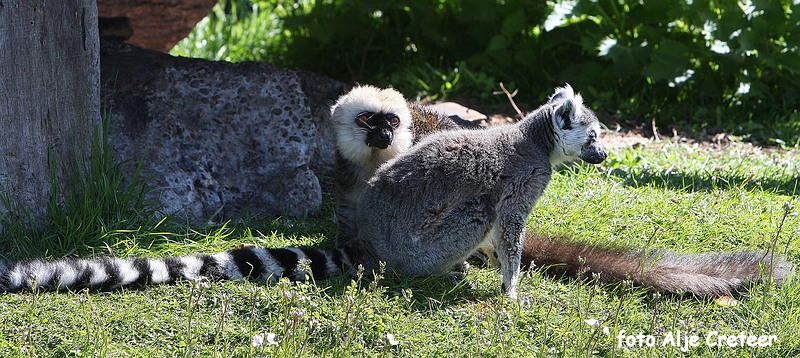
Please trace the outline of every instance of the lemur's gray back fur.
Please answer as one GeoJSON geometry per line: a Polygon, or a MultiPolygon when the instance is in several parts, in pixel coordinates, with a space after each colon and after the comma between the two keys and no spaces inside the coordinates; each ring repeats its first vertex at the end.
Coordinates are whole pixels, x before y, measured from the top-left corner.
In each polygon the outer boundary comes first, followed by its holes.
{"type": "Polygon", "coordinates": [[[446,272],[479,248],[495,249],[503,277],[503,289],[508,296],[515,298],[526,219],[549,182],[553,165],[567,160],[580,158],[598,164],[607,154],[597,139],[599,124],[592,111],[583,106],[581,97],[568,86],[558,89],[549,102],[527,116],[517,124],[496,127],[481,131],[461,130],[443,132],[432,135],[378,169],[358,203],[357,219],[359,224],[356,245],[364,247],[369,257],[353,258],[369,267],[381,261],[389,268],[409,275],[426,275],[446,272]]]}

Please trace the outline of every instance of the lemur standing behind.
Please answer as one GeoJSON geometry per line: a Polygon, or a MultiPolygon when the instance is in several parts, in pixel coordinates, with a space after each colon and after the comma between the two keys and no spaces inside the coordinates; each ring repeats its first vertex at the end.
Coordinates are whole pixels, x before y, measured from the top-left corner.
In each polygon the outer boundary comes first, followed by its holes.
{"type": "Polygon", "coordinates": [[[355,218],[356,202],[378,167],[387,161],[409,150],[413,144],[432,133],[465,127],[448,117],[441,115],[426,108],[408,103],[400,92],[393,89],[382,89],[371,86],[359,86],[339,98],[331,109],[331,121],[334,128],[337,150],[335,178],[336,187],[337,243],[343,243],[355,237],[356,229],[355,218]]]}
{"type": "MultiPolygon", "coordinates": [[[[768,279],[764,274],[772,266],[772,276],[777,283],[783,282],[791,270],[791,265],[782,257],[772,257],[761,251],[747,251],[727,253],[679,254],[665,250],[651,250],[647,252],[640,249],[593,245],[564,238],[556,238],[526,233],[527,237],[522,250],[522,265],[525,269],[532,263],[545,269],[546,273],[573,276],[596,274],[600,282],[608,283],[629,280],[638,285],[671,292],[690,292],[696,295],[712,297],[729,294],[742,289],[747,285],[768,279]]],[[[342,96],[332,108],[332,120],[337,137],[337,190],[337,219],[339,226],[338,245],[346,244],[356,236],[355,202],[366,187],[366,182],[381,164],[408,150],[416,143],[428,135],[439,131],[455,129],[465,125],[424,107],[410,103],[394,89],[381,89],[370,86],[359,86],[342,96]],[[366,114],[372,119],[391,118],[391,122],[379,128],[380,123],[366,124],[361,120],[366,114]],[[375,146],[376,127],[388,132],[382,136],[389,139],[375,146]],[[401,138],[397,142],[391,138],[401,138]]]]}

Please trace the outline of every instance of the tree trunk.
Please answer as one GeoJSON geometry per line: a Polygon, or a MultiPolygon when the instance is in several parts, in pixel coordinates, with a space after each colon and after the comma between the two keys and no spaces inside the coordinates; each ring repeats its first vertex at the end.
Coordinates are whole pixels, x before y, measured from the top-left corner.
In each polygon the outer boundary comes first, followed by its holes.
{"type": "MultiPolygon", "coordinates": [[[[59,180],[69,171],[61,165],[68,158],[83,160],[88,157],[93,130],[100,123],[99,78],[99,44],[96,0],[0,0],[0,192],[25,207],[35,219],[40,219],[46,211],[50,190],[50,163],[56,163],[59,180]]],[[[9,210],[0,202],[0,215],[9,210]]]]}

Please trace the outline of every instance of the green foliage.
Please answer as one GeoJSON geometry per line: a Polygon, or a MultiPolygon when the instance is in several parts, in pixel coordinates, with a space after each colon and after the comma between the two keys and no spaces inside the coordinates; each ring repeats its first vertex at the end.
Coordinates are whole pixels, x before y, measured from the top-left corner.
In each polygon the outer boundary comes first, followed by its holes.
{"type": "Polygon", "coordinates": [[[800,31],[796,25],[800,19],[800,10],[792,1],[717,2],[687,1],[642,3],[633,1],[579,1],[565,24],[549,33],[565,32],[581,39],[581,50],[598,57],[572,64],[566,71],[576,77],[587,72],[586,67],[605,63],[609,69],[575,82],[578,88],[586,88],[595,97],[609,96],[610,103],[621,103],[619,110],[657,117],[659,121],[689,123],[704,126],[730,127],[743,133],[755,133],[760,137],[797,135],[798,79],[800,72],[800,31]]]}
{"type": "Polygon", "coordinates": [[[275,59],[269,56],[285,50],[278,39],[281,35],[282,20],[278,16],[283,8],[281,4],[272,5],[265,2],[252,2],[245,0],[222,0],[207,17],[202,20],[190,34],[173,49],[173,54],[182,56],[203,58],[236,62],[248,60],[262,60],[271,62],[275,59]]]}
{"type": "Polygon", "coordinates": [[[581,90],[597,109],[648,124],[653,117],[660,124],[692,125],[702,130],[720,128],[777,144],[793,146],[800,144],[800,32],[800,7],[791,0],[641,2],[632,0],[488,1],[484,0],[360,1],[337,0],[303,1],[267,0],[221,0],[220,4],[173,53],[214,59],[267,61],[277,65],[314,71],[341,80],[395,86],[411,97],[439,98],[449,94],[496,101],[505,99],[490,95],[501,81],[510,89],[522,89],[518,102],[539,104],[554,86],[567,82],[581,90]]]}
{"type": "Polygon", "coordinates": [[[547,7],[542,1],[518,1],[510,3],[476,0],[445,1],[431,0],[408,2],[395,0],[363,1],[328,0],[324,1],[266,1],[222,0],[209,17],[200,24],[191,35],[173,50],[173,54],[238,61],[243,60],[263,60],[281,66],[301,68],[347,81],[351,80],[386,85],[392,83],[414,96],[416,88],[425,95],[440,95],[444,92],[462,91],[481,97],[489,95],[496,85],[494,78],[501,76],[510,84],[514,84],[515,66],[528,66],[531,49],[510,58],[504,54],[514,46],[522,46],[536,40],[526,34],[529,24],[543,22],[547,7]],[[279,27],[279,31],[263,31],[257,24],[269,23],[279,27]],[[242,40],[242,47],[255,46],[238,52],[229,50],[242,40]],[[243,17],[233,9],[250,8],[253,12],[243,17]],[[456,86],[455,77],[462,77],[462,86],[456,86]],[[247,34],[247,39],[241,39],[240,34],[247,34]]]}

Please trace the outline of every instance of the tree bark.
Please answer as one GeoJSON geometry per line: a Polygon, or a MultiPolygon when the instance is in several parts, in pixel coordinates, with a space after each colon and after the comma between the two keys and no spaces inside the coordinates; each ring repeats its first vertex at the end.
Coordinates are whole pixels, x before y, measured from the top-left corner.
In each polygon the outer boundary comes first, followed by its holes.
{"type": "MultiPolygon", "coordinates": [[[[63,180],[63,174],[69,172],[62,164],[69,158],[83,160],[87,158],[91,148],[91,138],[95,128],[100,122],[99,79],[99,44],[96,0],[0,0],[0,191],[24,207],[38,220],[46,213],[50,190],[51,169],[63,180]],[[50,168],[52,163],[56,163],[58,168],[50,168]]],[[[9,210],[0,203],[0,215],[9,210]]]]}

